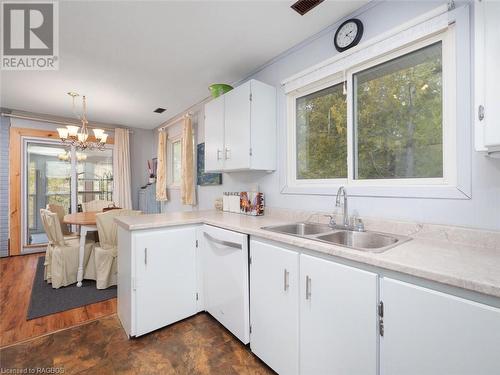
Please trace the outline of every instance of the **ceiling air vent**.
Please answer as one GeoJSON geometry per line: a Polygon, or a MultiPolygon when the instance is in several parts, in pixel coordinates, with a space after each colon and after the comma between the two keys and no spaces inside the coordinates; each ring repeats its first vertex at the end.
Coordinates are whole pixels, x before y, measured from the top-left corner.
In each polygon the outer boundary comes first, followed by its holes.
{"type": "Polygon", "coordinates": [[[159,114],[163,113],[166,109],[164,108],[158,107],[160,108],[155,109],[154,112],[159,114]]]}
{"type": "Polygon", "coordinates": [[[294,3],[291,7],[293,9],[298,13],[301,15],[305,14],[324,1],[325,0],[298,0],[298,1],[294,3]]]}

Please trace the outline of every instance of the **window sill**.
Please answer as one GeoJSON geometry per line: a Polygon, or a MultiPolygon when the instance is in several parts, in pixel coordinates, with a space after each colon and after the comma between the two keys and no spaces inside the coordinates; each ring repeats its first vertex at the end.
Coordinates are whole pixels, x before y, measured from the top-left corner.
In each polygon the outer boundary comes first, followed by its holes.
{"type": "MultiPolygon", "coordinates": [[[[445,199],[462,199],[464,200],[471,199],[470,193],[466,193],[467,189],[462,189],[456,186],[443,185],[439,186],[434,185],[410,186],[361,186],[345,185],[347,192],[349,196],[370,197],[407,198],[445,199]]],[[[282,194],[303,195],[321,195],[332,196],[336,195],[338,188],[342,185],[338,185],[320,186],[291,186],[285,185],[281,191],[282,194]]]]}

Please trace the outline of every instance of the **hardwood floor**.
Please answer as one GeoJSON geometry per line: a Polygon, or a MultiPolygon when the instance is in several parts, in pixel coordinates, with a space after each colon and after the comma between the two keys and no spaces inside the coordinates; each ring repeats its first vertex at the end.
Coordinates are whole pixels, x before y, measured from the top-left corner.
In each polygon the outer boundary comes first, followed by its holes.
{"type": "Polygon", "coordinates": [[[38,257],[44,254],[33,254],[0,259],[0,348],[16,343],[63,329],[81,324],[98,318],[116,313],[116,299],[109,300],[86,306],[27,321],[26,317],[30,299],[32,284],[35,273],[38,257]]]}
{"type": "Polygon", "coordinates": [[[10,369],[22,369],[28,373],[32,369],[59,369],[57,373],[72,374],[125,374],[129,375],[144,374],[259,374],[273,374],[275,373],[255,356],[241,343],[207,313],[201,313],[190,318],[135,339],[128,339],[116,315],[99,319],[95,321],[0,350],[1,373],[15,373],[10,369]]]}

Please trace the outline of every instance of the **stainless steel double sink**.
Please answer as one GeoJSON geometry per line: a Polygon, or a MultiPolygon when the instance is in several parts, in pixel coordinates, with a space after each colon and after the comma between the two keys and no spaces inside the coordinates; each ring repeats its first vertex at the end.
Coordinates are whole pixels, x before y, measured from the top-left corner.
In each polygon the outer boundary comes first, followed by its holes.
{"type": "Polygon", "coordinates": [[[410,237],[370,231],[362,231],[364,232],[349,230],[332,228],[325,224],[305,222],[299,222],[299,223],[262,227],[262,229],[278,233],[287,234],[302,238],[316,240],[322,242],[346,247],[367,252],[380,253],[411,239],[410,237]]]}

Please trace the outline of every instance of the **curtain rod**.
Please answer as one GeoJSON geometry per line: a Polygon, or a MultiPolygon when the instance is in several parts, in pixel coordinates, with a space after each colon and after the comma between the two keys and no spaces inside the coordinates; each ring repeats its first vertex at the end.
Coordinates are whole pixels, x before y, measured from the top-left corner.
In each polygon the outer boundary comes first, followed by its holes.
{"type": "Polygon", "coordinates": [[[183,119],[188,117],[192,117],[193,113],[194,112],[188,112],[186,113],[171,120],[170,120],[164,125],[158,128],[158,131],[162,131],[173,125],[174,125],[183,119]]]}
{"type": "MultiPolygon", "coordinates": [[[[1,116],[6,117],[22,119],[27,120],[44,122],[49,123],[66,126],[67,125],[74,125],[81,126],[81,124],[79,123],[67,121],[66,122],[57,120],[53,120],[40,117],[32,116],[20,115],[8,113],[3,113],[2,111],[1,116]]],[[[87,127],[93,129],[97,128],[109,131],[114,131],[116,128],[110,128],[94,125],[88,124],[87,127]]],[[[127,128],[121,128],[126,130],[133,135],[133,131],[127,128]]]]}
{"type": "Polygon", "coordinates": [[[195,108],[199,107],[207,102],[213,98],[209,96],[194,104],[189,107],[184,111],[179,114],[172,119],[167,121],[165,124],[157,128],[155,128],[159,131],[161,131],[173,125],[183,119],[185,115],[193,116],[194,112],[198,112],[200,110],[196,109],[195,108]]]}

